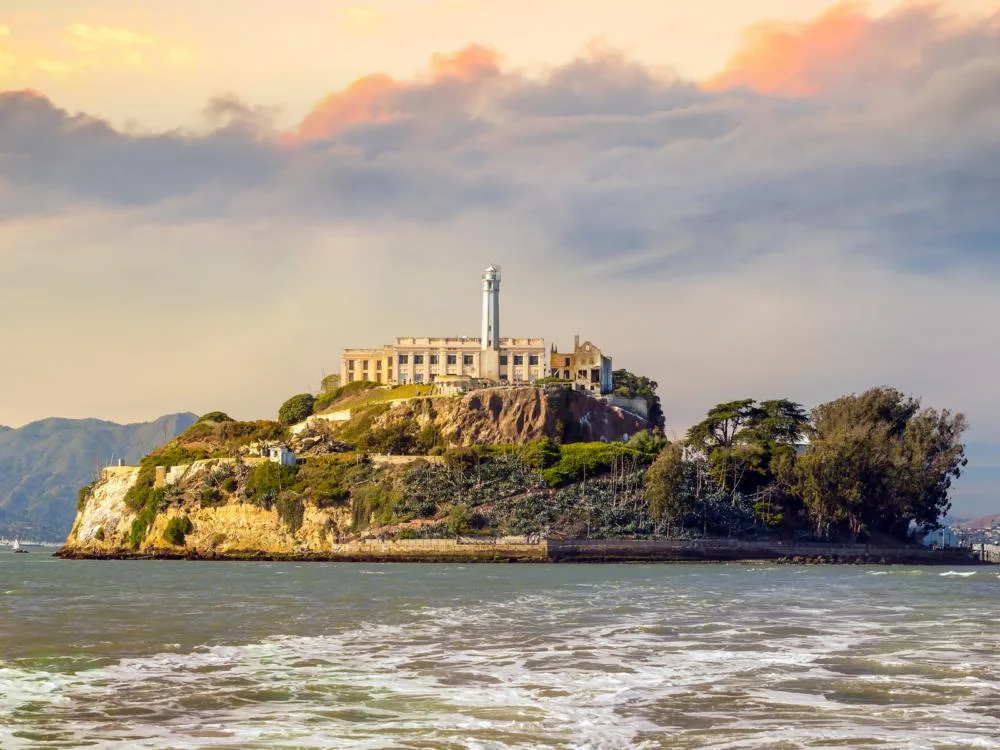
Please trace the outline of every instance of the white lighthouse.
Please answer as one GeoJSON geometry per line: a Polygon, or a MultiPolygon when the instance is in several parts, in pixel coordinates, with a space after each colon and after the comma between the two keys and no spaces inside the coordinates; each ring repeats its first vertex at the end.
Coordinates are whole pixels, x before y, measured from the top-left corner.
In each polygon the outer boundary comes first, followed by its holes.
{"type": "Polygon", "coordinates": [[[483,301],[481,347],[482,371],[482,377],[494,380],[500,380],[500,362],[499,358],[500,344],[500,331],[499,327],[501,271],[499,266],[492,265],[486,269],[482,278],[483,284],[483,301]]]}

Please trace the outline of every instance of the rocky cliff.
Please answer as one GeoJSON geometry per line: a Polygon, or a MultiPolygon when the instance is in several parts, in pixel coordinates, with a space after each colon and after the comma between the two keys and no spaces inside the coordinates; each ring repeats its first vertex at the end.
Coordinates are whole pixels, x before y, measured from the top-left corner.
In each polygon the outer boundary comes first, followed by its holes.
{"type": "Polygon", "coordinates": [[[250,557],[265,556],[288,557],[312,553],[319,554],[330,547],[351,524],[350,510],[345,507],[320,508],[313,504],[301,503],[301,515],[291,523],[283,519],[277,503],[256,504],[236,501],[220,489],[218,497],[206,504],[204,490],[213,487],[219,478],[231,476],[234,466],[232,459],[213,459],[172,467],[164,494],[156,513],[137,539],[134,531],[142,513],[129,503],[127,495],[140,479],[140,468],[128,467],[106,469],[83,503],[61,554],[67,556],[86,556],[177,555],[211,557],[250,557]],[[173,519],[186,519],[184,534],[169,541],[166,529],[173,519]]]}
{"type": "Polygon", "coordinates": [[[650,426],[645,419],[587,394],[556,386],[552,387],[512,387],[477,390],[461,396],[417,398],[396,403],[376,403],[374,415],[363,407],[355,410],[357,417],[334,424],[333,431],[350,433],[360,418],[368,428],[383,428],[395,423],[414,422],[421,427],[433,424],[447,445],[479,445],[522,444],[538,437],[547,437],[560,442],[623,441],[650,426]]]}

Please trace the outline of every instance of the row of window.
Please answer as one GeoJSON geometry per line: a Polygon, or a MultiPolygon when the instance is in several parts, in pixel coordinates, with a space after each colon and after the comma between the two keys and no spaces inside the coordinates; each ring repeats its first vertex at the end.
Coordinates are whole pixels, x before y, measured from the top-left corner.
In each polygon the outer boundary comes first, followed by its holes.
{"type": "MultiPolygon", "coordinates": [[[[425,356],[421,354],[413,354],[413,365],[423,365],[425,362],[425,356]]],[[[524,364],[524,355],[513,355],[513,365],[518,366],[524,364]]],[[[528,355],[528,364],[531,366],[537,366],[540,358],[536,355],[528,355]]],[[[409,364],[409,355],[401,354],[397,356],[399,365],[409,364]]],[[[446,365],[457,365],[457,355],[446,355],[446,365]]],[[[472,365],[474,360],[473,355],[463,355],[463,365],[468,366],[472,365]]],[[[439,364],[440,356],[432,353],[429,357],[429,364],[434,365],[439,364]]],[[[508,365],[508,355],[500,355],[500,365],[508,365]]]]}
{"type": "MultiPolygon", "coordinates": [[[[416,384],[425,384],[425,377],[423,373],[414,373],[412,382],[416,384]]],[[[406,384],[410,381],[405,373],[400,373],[400,378],[399,380],[400,384],[406,384]]],[[[536,381],[536,375],[529,375],[528,381],[532,383],[536,381]]],[[[505,378],[500,382],[508,382],[505,378]]]]}

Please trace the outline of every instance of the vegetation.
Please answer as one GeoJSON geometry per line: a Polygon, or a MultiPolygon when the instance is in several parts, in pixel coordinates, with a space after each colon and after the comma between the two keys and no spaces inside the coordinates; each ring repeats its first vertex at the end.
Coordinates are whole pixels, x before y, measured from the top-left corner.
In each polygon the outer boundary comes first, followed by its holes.
{"type": "Polygon", "coordinates": [[[624,369],[619,369],[612,373],[615,394],[627,398],[645,398],[647,405],[649,422],[661,433],[665,427],[665,418],[657,391],[658,383],[644,376],[638,376],[624,369]]]}
{"type": "Polygon", "coordinates": [[[247,499],[254,504],[269,508],[283,491],[290,488],[296,483],[299,466],[282,466],[274,462],[267,461],[254,466],[248,473],[245,486],[247,499]]]}
{"type": "Polygon", "coordinates": [[[220,411],[212,411],[201,416],[196,423],[211,422],[216,423],[231,422],[235,421],[228,415],[220,411]]]}
{"type": "Polygon", "coordinates": [[[77,511],[82,511],[86,503],[88,497],[94,486],[93,483],[82,487],[78,490],[77,501],[77,511]]]}
{"type": "Polygon", "coordinates": [[[186,535],[193,530],[193,525],[189,517],[185,516],[175,516],[169,520],[163,534],[163,539],[170,544],[178,546],[184,546],[186,539],[186,535]]]}
{"type": "Polygon", "coordinates": [[[313,395],[308,393],[304,393],[293,396],[289,399],[279,408],[278,417],[278,421],[282,424],[288,426],[300,423],[312,415],[314,411],[315,399],[313,395]]]}
{"type": "Polygon", "coordinates": [[[296,533],[301,527],[303,522],[305,505],[301,497],[289,492],[280,494],[276,503],[276,507],[279,518],[284,522],[290,533],[296,533]]]}

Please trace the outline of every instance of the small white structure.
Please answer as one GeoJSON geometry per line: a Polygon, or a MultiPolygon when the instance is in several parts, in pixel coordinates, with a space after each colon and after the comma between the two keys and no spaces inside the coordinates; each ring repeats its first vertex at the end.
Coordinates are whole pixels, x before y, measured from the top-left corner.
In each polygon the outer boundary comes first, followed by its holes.
{"type": "Polygon", "coordinates": [[[282,466],[292,466],[296,465],[297,461],[296,455],[284,445],[278,445],[269,447],[267,457],[269,461],[276,463],[282,466]]]}

